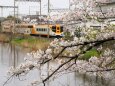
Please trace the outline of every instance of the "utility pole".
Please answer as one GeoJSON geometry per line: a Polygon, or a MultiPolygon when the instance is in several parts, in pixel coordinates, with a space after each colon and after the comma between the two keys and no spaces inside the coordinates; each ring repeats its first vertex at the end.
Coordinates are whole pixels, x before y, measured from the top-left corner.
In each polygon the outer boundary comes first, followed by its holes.
{"type": "MultiPolygon", "coordinates": [[[[17,18],[20,18],[19,17],[19,8],[17,8],[17,18]]],[[[19,23],[19,21],[16,22],[19,23]]],[[[17,19],[17,20],[18,20],[19,19],[17,19]]]]}
{"type": "Polygon", "coordinates": [[[29,16],[30,14],[30,5],[29,7],[29,16]]]}
{"type": "Polygon", "coordinates": [[[16,5],[15,0],[14,1],[14,27],[12,33],[15,29],[15,16],[16,18],[15,13],[15,3],[16,5]]]}
{"type": "MultiPolygon", "coordinates": [[[[11,39],[10,40],[14,39],[13,38],[13,34],[15,30],[15,0],[14,1],[14,15],[13,22],[14,20],[13,27],[12,29],[11,27],[11,39]]],[[[14,52],[13,53],[14,55],[12,55],[13,61],[13,65],[14,69],[16,65],[15,63],[15,47],[13,46],[10,47],[14,48],[14,52]]]]}
{"type": "Polygon", "coordinates": [[[39,4],[40,2],[40,17],[41,15],[41,0],[40,0],[39,4]]]}
{"type": "Polygon", "coordinates": [[[70,0],[69,1],[69,11],[70,9],[70,0]]]}
{"type": "Polygon", "coordinates": [[[48,15],[50,11],[50,0],[48,0],[48,15]]]}
{"type": "Polygon", "coordinates": [[[50,11],[50,0],[48,0],[48,23],[47,21],[48,25],[48,29],[49,27],[48,32],[48,39],[49,37],[49,33],[50,29],[49,24],[49,19],[50,13],[49,15],[50,11]]]}

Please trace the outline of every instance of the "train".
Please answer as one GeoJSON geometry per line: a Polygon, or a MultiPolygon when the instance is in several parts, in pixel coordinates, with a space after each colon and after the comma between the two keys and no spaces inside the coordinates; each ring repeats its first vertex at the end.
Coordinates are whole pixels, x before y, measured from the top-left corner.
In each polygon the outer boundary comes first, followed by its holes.
{"type": "Polygon", "coordinates": [[[39,25],[31,24],[15,24],[15,27],[12,23],[11,25],[7,24],[3,24],[2,27],[2,32],[10,32],[24,34],[32,35],[36,35],[51,36],[59,36],[63,37],[64,36],[63,27],[62,25],[58,24],[43,24],[39,25]]]}

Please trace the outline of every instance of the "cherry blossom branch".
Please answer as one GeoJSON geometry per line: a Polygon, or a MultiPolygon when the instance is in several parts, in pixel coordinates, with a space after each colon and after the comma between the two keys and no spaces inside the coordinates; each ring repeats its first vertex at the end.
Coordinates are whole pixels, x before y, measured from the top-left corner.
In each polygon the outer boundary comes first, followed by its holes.
{"type": "Polygon", "coordinates": [[[99,2],[98,2],[95,0],[94,0],[95,2],[95,4],[96,2],[104,18],[106,19],[105,15],[104,14],[100,5],[99,2]]]}
{"type": "MultiPolygon", "coordinates": [[[[77,59],[81,54],[85,54],[86,52],[90,50],[94,47],[104,43],[105,42],[112,40],[114,40],[114,37],[109,38],[104,40],[101,40],[97,42],[93,45],[88,48],[86,49],[88,50],[83,51],[76,55],[68,58],[70,58],[70,59],[62,64],[56,69],[47,77],[43,80],[43,82],[44,86],[45,86],[45,83],[48,79],[49,81],[49,77],[50,78],[61,68],[65,65],[70,62],[74,59],[77,59]]],[[[67,46],[66,45],[66,47],[67,47],[67,46]]]]}
{"type": "MultiPolygon", "coordinates": [[[[54,71],[52,71],[54,72],[50,74],[47,78],[43,80],[43,84],[44,83],[51,77],[62,67],[69,62],[73,60],[76,56],[72,58],[62,64],[54,71]]],[[[44,86],[45,86],[45,85],[44,84],[44,86]]]]}
{"type": "MultiPolygon", "coordinates": [[[[94,43],[103,42],[110,41],[115,39],[114,37],[112,37],[105,39],[101,40],[97,40],[88,42],[79,43],[74,45],[62,46],[63,48],[53,59],[55,59],[60,56],[65,49],[69,47],[73,47],[82,45],[86,45],[94,43]]],[[[47,60],[42,62],[41,64],[44,64],[52,60],[52,59],[47,59],[47,60]]]]}
{"type": "Polygon", "coordinates": [[[106,63],[106,67],[114,62],[115,62],[115,57],[112,61],[107,64],[106,63]]]}
{"type": "Polygon", "coordinates": [[[115,70],[115,68],[111,68],[109,69],[104,69],[93,71],[85,71],[88,72],[100,72],[111,71],[115,70]]]}
{"type": "Polygon", "coordinates": [[[7,80],[7,81],[4,82],[3,86],[5,86],[7,83],[15,74],[11,75],[7,80]]]}
{"type": "MultiPolygon", "coordinates": [[[[59,57],[60,53],[61,55],[62,53],[67,47],[64,47],[53,59],[57,59],[55,58],[59,57]]],[[[52,59],[48,59],[48,60],[42,62],[41,64],[44,64],[52,60],[52,59]]]]}

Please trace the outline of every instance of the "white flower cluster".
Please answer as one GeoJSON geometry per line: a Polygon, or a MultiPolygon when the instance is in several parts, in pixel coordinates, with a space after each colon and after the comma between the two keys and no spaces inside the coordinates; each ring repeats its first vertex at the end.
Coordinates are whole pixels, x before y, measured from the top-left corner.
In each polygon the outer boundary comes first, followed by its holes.
{"type": "Polygon", "coordinates": [[[115,54],[114,51],[107,48],[99,58],[95,57],[95,56],[90,58],[89,61],[91,63],[102,68],[107,68],[108,67],[109,69],[109,64],[111,68],[111,65],[115,58],[115,54]]]}
{"type": "Polygon", "coordinates": [[[15,68],[11,67],[8,72],[9,75],[13,75],[14,74],[15,75],[26,74],[31,70],[34,68],[39,68],[40,67],[40,63],[45,59],[52,59],[52,54],[51,56],[52,52],[52,49],[48,49],[45,51],[39,50],[35,52],[36,51],[29,53],[26,54],[28,55],[24,58],[25,62],[25,63],[20,64],[19,66],[15,68]]]}
{"type": "Polygon", "coordinates": [[[115,56],[115,52],[114,51],[109,49],[108,47],[104,52],[103,55],[104,57],[115,56]]]}
{"type": "Polygon", "coordinates": [[[99,66],[101,64],[101,60],[95,56],[94,56],[90,58],[89,61],[91,63],[97,66],[99,66]]]}
{"type": "Polygon", "coordinates": [[[48,48],[48,49],[45,50],[47,51],[43,51],[39,49],[39,50],[35,52],[36,51],[30,52],[32,53],[27,53],[27,56],[24,58],[25,62],[26,60],[29,61],[33,61],[37,62],[35,61],[39,62],[40,60],[40,62],[45,59],[47,58],[51,59],[49,58],[52,58],[52,49],[48,48]]]}
{"type": "Polygon", "coordinates": [[[100,68],[92,63],[82,60],[77,60],[76,63],[76,68],[75,69],[81,73],[84,73],[88,71],[95,71],[100,69],[100,68]]]}
{"type": "Polygon", "coordinates": [[[30,61],[28,61],[28,62],[20,64],[19,66],[15,68],[13,67],[10,68],[8,72],[8,75],[16,75],[17,76],[23,74],[27,74],[31,69],[32,68],[34,67],[34,63],[30,61]]]}
{"type": "MultiPolygon", "coordinates": [[[[71,70],[69,71],[73,71],[76,70],[81,73],[85,73],[92,74],[90,75],[97,73],[95,74],[101,76],[105,78],[109,78],[113,75],[112,74],[111,72],[107,72],[106,69],[112,68],[112,63],[113,65],[112,61],[113,63],[115,59],[114,57],[115,57],[114,51],[109,49],[106,49],[100,57],[96,57],[96,56],[91,57],[88,61],[82,60],[77,60],[75,65],[70,68],[71,70]],[[106,75],[107,73],[107,77],[106,75]]],[[[113,66],[114,68],[114,65],[113,66]]]]}

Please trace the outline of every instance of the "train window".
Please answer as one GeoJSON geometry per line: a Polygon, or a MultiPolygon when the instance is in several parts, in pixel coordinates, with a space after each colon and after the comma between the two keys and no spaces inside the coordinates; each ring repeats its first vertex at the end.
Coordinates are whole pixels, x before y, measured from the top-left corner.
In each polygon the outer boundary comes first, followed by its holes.
{"type": "Polygon", "coordinates": [[[56,26],[52,26],[52,31],[55,32],[56,32],[56,26]]]}
{"type": "Polygon", "coordinates": [[[31,25],[29,25],[28,28],[33,28],[33,26],[31,25]]]}
{"type": "Polygon", "coordinates": [[[57,27],[57,30],[59,30],[59,27],[57,27]]]}
{"type": "Polygon", "coordinates": [[[44,31],[44,28],[42,28],[42,31],[44,31]]]}
{"type": "Polygon", "coordinates": [[[61,28],[60,31],[61,32],[63,32],[63,26],[59,27],[61,28]]]}
{"type": "Polygon", "coordinates": [[[37,28],[36,31],[41,31],[41,28],[37,28]]]}
{"type": "Polygon", "coordinates": [[[47,31],[47,28],[45,28],[45,31],[47,31]]]}

